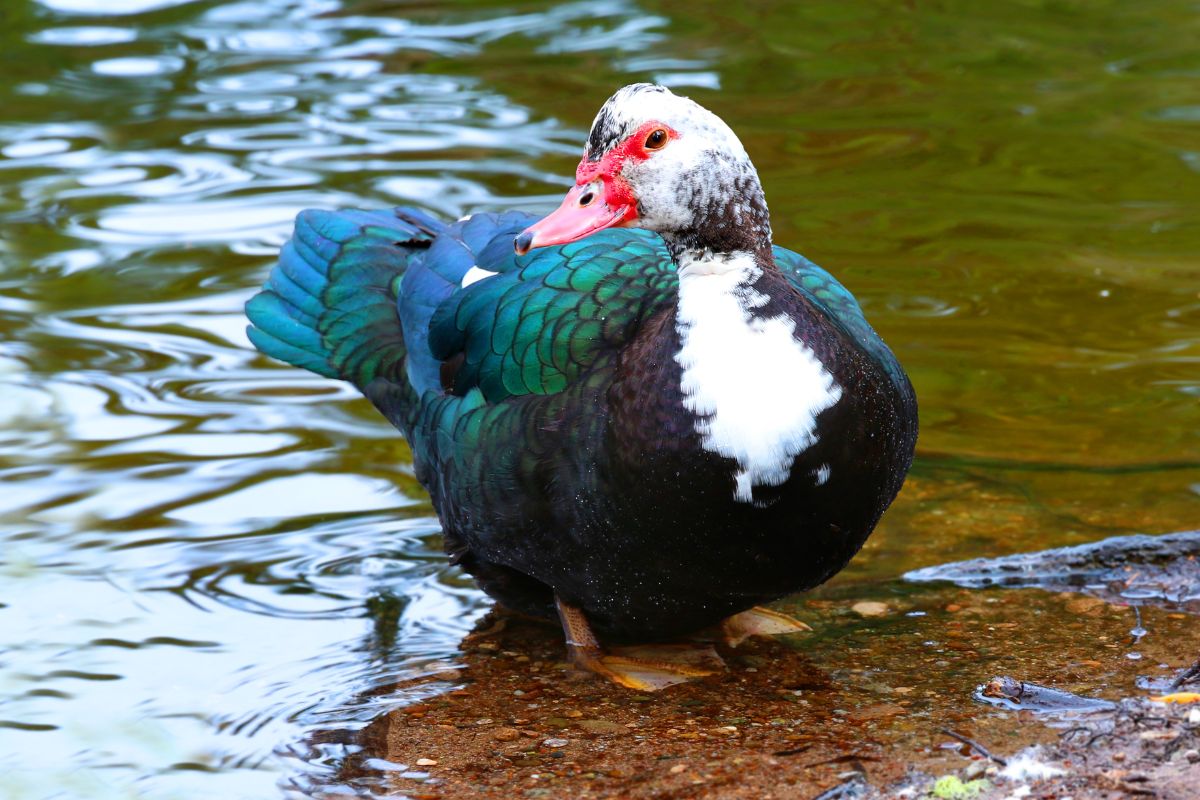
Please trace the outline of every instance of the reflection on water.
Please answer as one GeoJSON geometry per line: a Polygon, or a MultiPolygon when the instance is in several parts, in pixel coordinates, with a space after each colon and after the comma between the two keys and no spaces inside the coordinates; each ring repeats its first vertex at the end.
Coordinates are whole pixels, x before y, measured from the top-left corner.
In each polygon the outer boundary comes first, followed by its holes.
{"type": "Polygon", "coordinates": [[[416,695],[385,688],[413,676],[455,673],[457,642],[487,605],[479,593],[443,562],[436,520],[408,465],[406,445],[349,388],[267,362],[248,349],[241,308],[302,207],[411,203],[451,217],[485,208],[546,207],[560,195],[595,107],[616,84],[656,79],[706,99],[741,131],[765,178],[778,236],[843,275],[912,373],[923,403],[923,438],[913,482],[868,549],[843,578],[870,593],[908,568],[959,557],[1072,543],[1115,533],[1194,527],[1200,506],[1200,287],[1194,41],[1199,21],[1181,1],[1108,12],[1027,7],[1023,18],[997,19],[968,3],[935,12],[781,2],[770,20],[691,4],[586,0],[544,8],[484,2],[455,6],[304,0],[24,0],[7,9],[0,50],[9,56],[0,88],[0,621],[0,796],[39,797],[265,797],[314,791],[353,747],[343,734],[416,695]]]}

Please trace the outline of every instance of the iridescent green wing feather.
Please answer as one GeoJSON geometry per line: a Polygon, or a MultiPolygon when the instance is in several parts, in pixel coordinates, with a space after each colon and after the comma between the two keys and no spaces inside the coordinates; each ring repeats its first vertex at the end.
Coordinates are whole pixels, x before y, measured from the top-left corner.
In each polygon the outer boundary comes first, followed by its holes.
{"type": "Polygon", "coordinates": [[[453,391],[460,396],[477,387],[486,401],[494,403],[513,396],[551,394],[562,391],[601,358],[611,355],[630,339],[640,322],[673,297],[677,282],[676,272],[659,238],[642,230],[603,231],[577,243],[536,250],[512,264],[499,263],[479,264],[480,268],[498,272],[455,293],[438,308],[431,321],[429,343],[434,356],[446,362],[462,357],[454,376],[453,391]]]}

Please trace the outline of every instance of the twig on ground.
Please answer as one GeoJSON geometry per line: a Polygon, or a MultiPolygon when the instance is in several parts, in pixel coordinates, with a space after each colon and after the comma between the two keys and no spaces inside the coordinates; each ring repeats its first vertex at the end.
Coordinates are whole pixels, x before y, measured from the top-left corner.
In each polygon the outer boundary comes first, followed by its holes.
{"type": "Polygon", "coordinates": [[[1176,690],[1200,678],[1200,658],[1198,658],[1194,664],[1183,672],[1171,683],[1170,688],[1176,690]]]}
{"type": "Polygon", "coordinates": [[[989,760],[1002,766],[1007,766],[1007,760],[993,754],[981,744],[965,736],[947,728],[940,728],[941,732],[967,745],[989,760]]]}

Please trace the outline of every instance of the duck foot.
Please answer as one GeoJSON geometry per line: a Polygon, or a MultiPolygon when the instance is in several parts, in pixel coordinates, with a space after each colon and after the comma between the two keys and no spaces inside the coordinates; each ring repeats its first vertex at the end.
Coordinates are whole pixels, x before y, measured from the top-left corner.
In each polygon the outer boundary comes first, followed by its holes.
{"type": "Polygon", "coordinates": [[[621,686],[641,691],[656,691],[671,685],[714,674],[724,668],[724,663],[711,646],[685,644],[643,645],[613,648],[607,651],[601,646],[581,609],[556,598],[558,614],[563,626],[569,657],[576,667],[602,676],[621,686]]]}
{"type": "Polygon", "coordinates": [[[809,625],[786,615],[761,606],[757,606],[725,619],[720,625],[720,632],[726,644],[731,647],[736,647],[751,636],[766,637],[812,631],[809,625]]]}

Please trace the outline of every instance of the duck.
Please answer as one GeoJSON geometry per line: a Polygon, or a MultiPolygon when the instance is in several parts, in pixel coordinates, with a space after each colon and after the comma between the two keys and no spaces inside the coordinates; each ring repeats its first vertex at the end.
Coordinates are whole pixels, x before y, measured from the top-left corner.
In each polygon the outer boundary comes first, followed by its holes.
{"type": "Polygon", "coordinates": [[[773,243],[769,212],[758,173],[738,137],[715,113],[663,86],[638,82],[615,91],[595,115],[570,189],[558,208],[543,218],[512,210],[444,221],[416,208],[302,211],[262,290],[246,304],[251,343],[268,356],[355,386],[403,434],[411,449],[415,475],[428,492],[441,524],[448,558],[507,610],[561,622],[571,662],[629,688],[654,690],[713,671],[691,659],[638,655],[637,646],[724,631],[731,644],[750,634],[774,635],[808,628],[766,604],[825,583],[854,557],[898,493],[911,464],[918,432],[917,402],[909,377],[848,290],[815,263],[773,243]]]}

